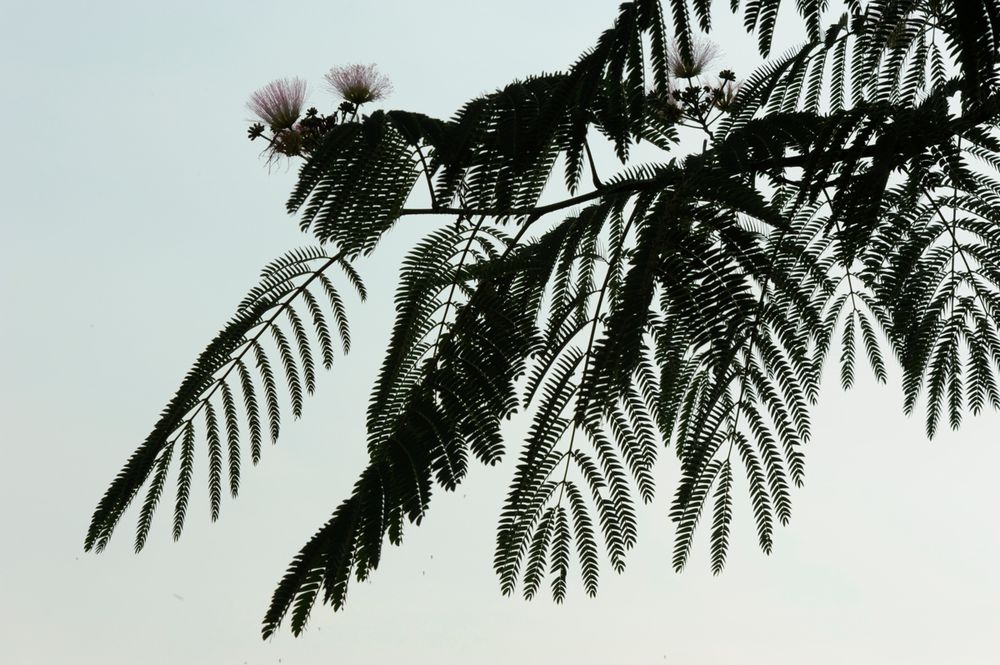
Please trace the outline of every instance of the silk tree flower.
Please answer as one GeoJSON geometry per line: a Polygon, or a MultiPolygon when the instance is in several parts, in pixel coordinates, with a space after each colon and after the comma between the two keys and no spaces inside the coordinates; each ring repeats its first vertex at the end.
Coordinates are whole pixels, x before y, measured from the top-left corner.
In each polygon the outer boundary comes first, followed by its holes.
{"type": "Polygon", "coordinates": [[[673,43],[669,48],[667,56],[668,67],[675,78],[688,79],[701,75],[704,71],[718,56],[719,49],[716,44],[703,38],[695,38],[692,44],[692,51],[690,59],[684,58],[677,43],[673,43]]]}
{"type": "Polygon", "coordinates": [[[379,72],[374,64],[353,64],[347,66],[331,68],[325,77],[331,91],[341,96],[345,101],[358,105],[386,98],[392,91],[392,86],[388,78],[379,72]]]}
{"type": "Polygon", "coordinates": [[[248,109],[265,122],[275,131],[291,129],[300,116],[306,96],[306,82],[299,78],[286,78],[273,81],[252,94],[247,104],[248,109]]]}
{"type": "Polygon", "coordinates": [[[713,102],[716,107],[723,111],[731,111],[742,87],[742,82],[736,82],[727,78],[720,77],[720,80],[717,85],[713,90],[713,102]]]}

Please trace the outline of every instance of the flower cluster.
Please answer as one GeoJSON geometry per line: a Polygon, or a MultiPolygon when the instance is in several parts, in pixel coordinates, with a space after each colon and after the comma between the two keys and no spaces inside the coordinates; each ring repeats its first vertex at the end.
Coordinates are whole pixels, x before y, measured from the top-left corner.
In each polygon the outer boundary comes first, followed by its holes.
{"type": "Polygon", "coordinates": [[[336,110],[327,115],[320,114],[316,108],[310,108],[302,115],[306,94],[306,83],[299,78],[274,80],[251,95],[247,107],[261,120],[249,126],[248,135],[251,141],[262,137],[269,142],[265,151],[270,160],[282,155],[289,157],[308,155],[318,148],[324,138],[336,124],[357,120],[360,105],[385,98],[391,91],[390,81],[373,65],[350,65],[331,69],[325,77],[330,87],[343,100],[336,110]],[[265,132],[269,128],[272,134],[269,138],[265,132]]]}
{"type": "Polygon", "coordinates": [[[712,111],[727,113],[734,110],[741,85],[733,79],[728,79],[723,76],[733,73],[725,69],[712,85],[697,85],[693,83],[684,87],[670,88],[664,93],[652,90],[648,99],[655,112],[671,124],[682,123],[685,119],[694,121],[699,127],[703,122],[707,122],[712,111]]]}
{"type": "Polygon", "coordinates": [[[728,69],[722,70],[714,81],[706,81],[704,75],[718,54],[718,47],[710,41],[695,39],[690,57],[682,57],[679,46],[675,43],[670,46],[667,55],[667,62],[670,73],[674,80],[666,91],[655,90],[649,93],[648,102],[659,116],[671,124],[682,124],[709,131],[709,127],[719,116],[710,116],[714,110],[720,114],[734,111],[740,88],[735,73],[728,69]]]}

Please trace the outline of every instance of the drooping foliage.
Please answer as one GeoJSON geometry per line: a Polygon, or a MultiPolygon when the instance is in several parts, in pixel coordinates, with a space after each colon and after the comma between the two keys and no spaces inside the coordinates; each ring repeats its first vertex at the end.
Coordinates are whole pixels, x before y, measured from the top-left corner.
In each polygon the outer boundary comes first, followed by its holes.
{"type": "Polygon", "coordinates": [[[596,594],[603,559],[620,572],[638,536],[637,503],[653,501],[659,451],[671,447],[681,470],[668,513],[676,532],[673,567],[684,568],[700,530],[708,539],[713,572],[726,564],[735,504],[747,502],[763,552],[773,548],[776,526],[791,519],[792,487],[803,484],[811,416],[824,369],[833,365],[845,389],[853,386],[862,359],[884,383],[891,357],[901,366],[905,411],[924,406],[928,436],[1000,401],[1000,162],[999,11],[993,0],[850,0],[832,21],[825,2],[798,1],[806,42],[770,58],[779,0],[732,2],[768,60],[738,83],[730,70],[711,80],[705,41],[713,7],[709,0],[636,0],[622,4],[613,26],[567,70],[528,78],[468,102],[448,121],[399,110],[362,115],[349,100],[331,117],[311,112],[294,127],[272,127],[271,151],[304,159],[288,208],[323,246],[292,252],[270,265],[227,325],[200,356],[151,433],[116,477],[95,511],[85,548],[102,550],[131,502],[145,486],[135,545],[142,548],[172,468],[176,468],[175,539],[184,524],[199,441],[207,458],[211,516],[217,518],[226,474],[231,494],[238,493],[243,442],[257,463],[265,434],[277,439],[283,403],[298,417],[321,364],[330,367],[337,335],[347,352],[350,339],[341,282],[365,292],[354,266],[401,218],[436,214],[440,220],[403,260],[395,302],[396,320],[367,413],[369,461],[350,494],[296,556],[274,594],[262,628],[267,637],[289,616],[293,632],[301,633],[317,600],[342,608],[351,579],[364,580],[378,567],[384,542],[401,543],[405,523],[420,524],[436,486],[451,491],[465,478],[470,458],[495,465],[512,445],[518,460],[499,521],[494,562],[502,592],[534,596],[547,579],[556,602],[566,597],[571,567],[578,570],[586,594],[596,594]],[[598,175],[590,145],[608,141],[622,168],[608,179],[598,175]],[[519,411],[531,419],[523,442],[505,441],[500,422],[519,411]],[[662,150],[661,162],[638,166],[630,159],[641,142],[662,150]],[[561,182],[566,197],[543,205],[539,198],[561,182]],[[685,136],[697,138],[702,150],[684,152],[685,136]]]}

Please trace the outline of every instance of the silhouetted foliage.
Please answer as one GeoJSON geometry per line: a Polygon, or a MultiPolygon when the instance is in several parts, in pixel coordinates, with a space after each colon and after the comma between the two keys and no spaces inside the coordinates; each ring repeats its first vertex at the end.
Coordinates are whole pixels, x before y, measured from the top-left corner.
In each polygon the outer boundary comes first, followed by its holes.
{"type": "MultiPolygon", "coordinates": [[[[134,546],[142,548],[175,460],[174,538],[184,526],[198,442],[206,448],[212,518],[217,517],[224,488],[237,495],[244,443],[256,464],[264,438],[277,439],[284,410],[299,417],[320,365],[331,366],[338,337],[346,353],[351,339],[341,290],[345,284],[365,295],[353,261],[373,251],[399,218],[433,213],[443,220],[404,259],[395,303],[396,321],[367,413],[369,463],[351,493],[293,559],[265,615],[263,633],[270,636],[288,614],[293,632],[301,632],[317,599],[342,608],[351,579],[364,580],[378,566],[384,541],[400,544],[406,523],[420,523],[436,485],[451,491],[464,480],[471,457],[495,465],[508,449],[500,422],[519,411],[532,419],[500,517],[494,563],[502,591],[532,597],[547,579],[556,602],[564,598],[574,557],[587,594],[596,594],[603,548],[612,568],[620,572],[637,537],[636,504],[654,496],[654,465],[661,447],[671,447],[681,466],[670,513],[676,529],[673,566],[683,569],[704,516],[714,573],[726,564],[735,489],[746,488],[761,549],[771,552],[776,527],[791,517],[791,486],[802,484],[810,414],[829,355],[845,388],[853,385],[862,355],[882,382],[890,352],[901,366],[906,412],[925,405],[927,435],[1000,401],[1000,157],[998,73],[1000,11],[993,0],[848,0],[846,13],[829,21],[819,0],[797,2],[808,40],[738,79],[729,69],[712,76],[709,0],[637,0],[622,4],[613,26],[566,71],[529,78],[468,102],[448,121],[404,111],[359,112],[364,103],[384,96],[389,84],[370,66],[335,69],[328,78],[346,99],[331,115],[301,110],[301,81],[276,82],[253,98],[270,127],[254,125],[249,137],[268,141],[268,157],[304,160],[287,207],[322,245],[292,252],[270,264],[234,316],[197,360],[151,433],[117,476],[95,510],[85,547],[103,550],[126,509],[145,486],[134,546]],[[623,168],[607,179],[595,172],[590,143],[610,141],[623,168]],[[636,166],[630,159],[641,142],[660,148],[664,162],[636,166]],[[552,204],[538,200],[558,171],[569,194],[552,204]],[[703,150],[684,156],[678,141],[700,133],[703,150]],[[427,208],[407,208],[419,196],[431,197],[427,208]]],[[[768,57],[779,1],[732,2],[768,57]]]]}

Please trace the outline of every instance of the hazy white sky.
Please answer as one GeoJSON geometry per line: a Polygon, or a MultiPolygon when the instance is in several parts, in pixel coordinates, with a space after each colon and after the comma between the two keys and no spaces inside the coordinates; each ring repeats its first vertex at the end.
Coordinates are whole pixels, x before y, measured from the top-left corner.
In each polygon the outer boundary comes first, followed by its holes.
{"type": "MultiPolygon", "coordinates": [[[[248,93],[275,77],[301,75],[313,84],[313,104],[332,105],[318,83],[330,65],[376,61],[396,85],[389,105],[448,117],[463,101],[525,75],[562,68],[611,24],[618,2],[601,0],[255,3],[2,2],[0,69],[7,92],[0,107],[5,157],[0,164],[0,300],[0,419],[3,423],[0,506],[4,535],[0,558],[0,663],[426,663],[991,663],[1000,608],[1000,580],[992,563],[1000,558],[997,416],[990,414],[928,443],[920,419],[903,417],[898,387],[878,387],[864,375],[855,391],[845,394],[830,380],[815,415],[805,488],[794,493],[793,524],[778,531],[772,556],[758,551],[747,500],[737,500],[734,542],[725,574],[713,579],[702,541],[685,574],[670,571],[671,528],[666,508],[676,471],[669,451],[662,455],[657,503],[642,513],[640,540],[624,576],[606,573],[597,599],[587,599],[576,580],[564,605],[501,597],[491,567],[496,519],[511,467],[475,469],[455,495],[439,493],[425,523],[389,552],[370,583],[355,586],[345,613],[319,608],[306,635],[259,641],[259,619],[287,562],[349,490],[364,462],[363,410],[389,329],[398,260],[408,243],[439,222],[427,217],[406,222],[362,268],[373,294],[368,304],[350,303],[356,346],[321,382],[301,422],[287,421],[281,442],[244,479],[240,500],[223,502],[221,522],[210,526],[204,494],[196,494],[182,541],[170,542],[168,519],[160,514],[145,552],[131,554],[132,514],[104,555],[83,555],[82,542],[89,515],[110,479],[148,430],[190,364],[254,281],[259,267],[288,249],[308,243],[282,208],[295,169],[266,169],[245,136],[248,93]]],[[[727,54],[719,63],[745,75],[758,57],[738,30],[717,36],[727,54]]],[[[794,32],[779,47],[799,38],[796,22],[778,23],[794,32]]]]}

